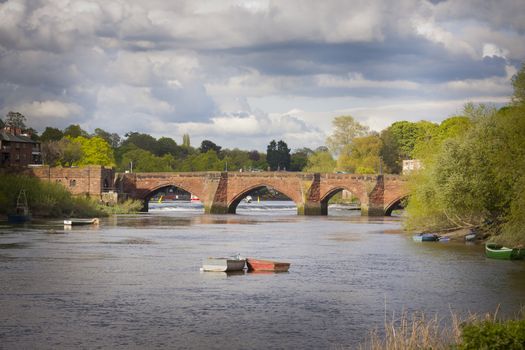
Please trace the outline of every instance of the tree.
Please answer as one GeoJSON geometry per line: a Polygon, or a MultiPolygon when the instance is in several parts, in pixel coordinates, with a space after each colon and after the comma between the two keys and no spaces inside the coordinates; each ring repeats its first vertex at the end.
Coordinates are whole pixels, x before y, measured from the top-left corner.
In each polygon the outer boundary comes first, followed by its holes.
{"type": "Polygon", "coordinates": [[[80,137],[80,136],[88,138],[89,136],[90,135],[77,124],[72,124],[70,125],[64,129],[64,136],[68,136],[72,138],[80,137]]]}
{"type": "Polygon", "coordinates": [[[54,140],[50,140],[52,141],[47,141],[43,142],[41,146],[42,158],[44,164],[52,166],[56,166],[59,162],[63,154],[63,150],[62,150],[60,141],[54,140]]]}
{"type": "Polygon", "coordinates": [[[96,128],[93,135],[101,138],[105,140],[111,147],[115,149],[119,146],[121,140],[119,135],[116,133],[110,133],[102,129],[98,128],[96,128]]]}
{"type": "Polygon", "coordinates": [[[266,156],[267,162],[271,170],[275,171],[276,170],[285,170],[290,168],[291,157],[290,154],[290,150],[285,142],[281,140],[277,143],[273,139],[267,147],[267,154],[266,156]]]}
{"type": "Polygon", "coordinates": [[[58,142],[58,146],[60,151],[60,157],[59,161],[60,165],[65,166],[71,166],[78,162],[83,156],[82,149],[80,144],[71,140],[71,138],[64,138],[58,142]]]}
{"type": "Polygon", "coordinates": [[[124,135],[128,138],[122,142],[122,146],[125,146],[131,143],[140,148],[144,150],[148,151],[153,154],[159,154],[159,149],[157,141],[155,138],[148,134],[144,134],[136,132],[129,132],[124,135]]]}
{"type": "Polygon", "coordinates": [[[5,126],[10,128],[13,129],[18,129],[22,131],[26,129],[26,117],[22,114],[18,112],[15,112],[11,111],[7,113],[5,120],[5,126]]]}
{"type": "Polygon", "coordinates": [[[290,171],[302,171],[306,166],[308,162],[308,157],[315,152],[308,148],[302,148],[296,150],[291,154],[291,158],[290,171]]]}
{"type": "Polygon", "coordinates": [[[0,120],[0,129],[3,129],[5,125],[5,124],[1,118],[0,120]]]}
{"type": "Polygon", "coordinates": [[[182,162],[181,167],[177,170],[184,171],[221,171],[225,169],[225,165],[218,157],[216,152],[212,150],[207,151],[209,152],[195,154],[190,156],[182,162]]]}
{"type": "Polygon", "coordinates": [[[175,159],[169,154],[167,154],[162,157],[158,157],[148,151],[139,148],[135,148],[123,154],[119,167],[121,171],[130,169],[130,164],[133,163],[133,171],[142,172],[153,172],[172,171],[175,165],[175,159]]]}
{"type": "Polygon", "coordinates": [[[51,127],[46,127],[40,138],[41,141],[44,142],[54,141],[58,141],[63,138],[64,134],[63,133],[60,129],[51,127]]]}
{"type": "Polygon", "coordinates": [[[251,150],[253,151],[249,151],[249,159],[253,161],[259,161],[261,158],[260,153],[256,150],[251,150]]]}
{"type": "Polygon", "coordinates": [[[157,140],[158,151],[157,155],[162,156],[166,154],[170,154],[175,157],[176,157],[181,153],[181,149],[173,139],[168,137],[162,137],[157,140]]]}
{"type": "Polygon", "coordinates": [[[514,93],[512,97],[512,101],[514,105],[524,104],[525,102],[525,63],[523,63],[521,68],[518,72],[518,73],[513,76],[512,81],[512,85],[514,89],[514,93]]]}
{"type": "Polygon", "coordinates": [[[368,131],[368,127],[362,125],[358,122],[351,116],[339,116],[334,119],[332,123],[334,129],[331,135],[327,138],[326,143],[328,147],[333,153],[337,155],[350,147],[354,138],[360,136],[366,135],[368,131]]]}
{"type": "Polygon", "coordinates": [[[317,151],[309,156],[307,165],[304,171],[311,172],[320,172],[324,173],[333,172],[336,166],[336,162],[333,158],[331,154],[328,150],[324,150],[320,149],[322,150],[317,151]]]}
{"type": "Polygon", "coordinates": [[[216,144],[209,140],[203,140],[199,149],[200,154],[201,153],[206,153],[211,150],[215,151],[218,154],[220,152],[221,148],[221,146],[216,145],[216,144]]]}
{"type": "Polygon", "coordinates": [[[182,146],[189,148],[190,146],[190,135],[186,133],[182,135],[184,136],[183,137],[182,146]]]}
{"type": "Polygon", "coordinates": [[[372,174],[379,173],[380,153],[382,142],[378,134],[372,134],[367,136],[359,137],[354,138],[349,154],[341,154],[337,161],[337,170],[353,173],[362,174],[372,174]]]}
{"type": "Polygon", "coordinates": [[[83,166],[88,165],[115,166],[115,161],[113,151],[109,143],[100,137],[96,136],[91,138],[86,138],[81,136],[73,139],[72,140],[73,143],[79,143],[82,153],[82,155],[79,160],[73,163],[73,165],[83,166]]]}

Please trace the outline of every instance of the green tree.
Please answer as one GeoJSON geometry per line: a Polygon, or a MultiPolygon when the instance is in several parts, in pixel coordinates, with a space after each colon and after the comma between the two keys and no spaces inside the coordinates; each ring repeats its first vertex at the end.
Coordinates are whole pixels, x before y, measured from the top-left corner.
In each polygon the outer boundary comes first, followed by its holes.
{"type": "Polygon", "coordinates": [[[221,171],[225,169],[225,165],[218,157],[216,151],[210,150],[205,153],[200,153],[192,155],[185,159],[178,170],[183,171],[221,171]]]}
{"type": "Polygon", "coordinates": [[[72,138],[80,137],[89,137],[89,134],[84,130],[77,124],[72,124],[70,125],[64,129],[64,133],[63,131],[64,136],[68,136],[72,138]]]}
{"type": "Polygon", "coordinates": [[[60,157],[58,161],[60,165],[65,166],[72,166],[76,163],[82,158],[83,154],[82,149],[80,144],[76,142],[73,142],[71,138],[64,138],[58,142],[58,146],[60,154],[60,157]]]}
{"type": "Polygon", "coordinates": [[[281,140],[276,143],[275,140],[272,140],[267,147],[267,152],[266,159],[269,166],[272,171],[279,170],[285,170],[290,168],[291,157],[290,154],[290,150],[285,142],[281,140]]]}
{"type": "Polygon", "coordinates": [[[326,143],[328,147],[334,154],[338,155],[350,148],[352,141],[355,137],[363,136],[367,134],[369,129],[358,122],[351,116],[338,116],[332,121],[333,131],[331,135],[327,138],[326,143]]]}
{"type": "Polygon", "coordinates": [[[91,138],[86,138],[81,136],[73,139],[72,140],[73,143],[79,143],[82,153],[82,157],[77,161],[72,164],[74,165],[83,166],[88,165],[115,166],[115,163],[113,151],[111,147],[108,142],[100,137],[96,136],[91,138]]]}
{"type": "Polygon", "coordinates": [[[173,139],[168,137],[162,137],[157,140],[158,151],[157,155],[162,156],[166,154],[170,154],[175,157],[178,157],[181,153],[181,149],[173,139]]]}
{"type": "Polygon", "coordinates": [[[354,138],[350,151],[348,155],[345,153],[341,154],[337,161],[337,170],[353,173],[364,174],[374,174],[379,172],[380,154],[382,143],[381,138],[376,134],[371,134],[371,135],[354,138]]]}
{"type": "Polygon", "coordinates": [[[307,172],[311,172],[328,173],[333,172],[336,166],[336,162],[333,158],[331,154],[328,150],[322,150],[322,149],[315,152],[308,157],[308,162],[306,168],[303,170],[307,172]]]}
{"type": "Polygon", "coordinates": [[[100,128],[95,128],[93,136],[97,136],[103,139],[114,149],[118,147],[121,141],[121,140],[120,136],[116,133],[111,133],[104,130],[100,128]]]}
{"type": "Polygon", "coordinates": [[[514,89],[514,92],[512,97],[512,101],[514,105],[518,105],[523,104],[525,103],[525,63],[523,63],[521,68],[518,72],[518,73],[513,76],[512,81],[512,85],[514,89]]]}
{"type": "Polygon", "coordinates": [[[199,152],[202,153],[206,153],[211,150],[215,151],[218,155],[221,149],[221,146],[216,145],[215,143],[209,140],[203,140],[199,149],[199,152]]]}
{"type": "Polygon", "coordinates": [[[64,135],[62,131],[60,129],[51,127],[46,127],[40,138],[42,142],[54,141],[58,141],[62,139],[64,135]]]}
{"type": "Polygon", "coordinates": [[[253,161],[249,157],[249,152],[245,151],[236,148],[232,150],[226,149],[221,151],[221,154],[225,157],[221,160],[226,164],[227,162],[227,167],[229,171],[234,171],[242,169],[247,170],[253,168],[253,161]]]}
{"type": "Polygon", "coordinates": [[[122,143],[122,146],[127,146],[125,145],[133,144],[139,148],[148,151],[153,154],[159,154],[159,147],[156,139],[148,134],[144,134],[136,132],[129,132],[125,134],[126,138],[122,143]]]}
{"type": "Polygon", "coordinates": [[[190,142],[190,135],[186,133],[184,134],[183,135],[182,146],[187,147],[187,148],[191,147],[190,142]]]}
{"type": "Polygon", "coordinates": [[[19,129],[23,132],[26,128],[26,117],[22,114],[18,112],[9,111],[7,114],[4,122],[6,127],[9,127],[13,129],[19,129]]]}
{"type": "Polygon", "coordinates": [[[308,162],[308,157],[314,153],[311,149],[307,148],[302,148],[294,151],[291,155],[290,171],[303,171],[303,169],[307,166],[308,162]]]}
{"type": "Polygon", "coordinates": [[[119,166],[121,171],[130,169],[130,165],[133,164],[133,171],[140,172],[156,172],[173,171],[173,167],[175,166],[175,160],[169,153],[159,158],[150,152],[139,148],[134,148],[123,154],[119,166]]]}

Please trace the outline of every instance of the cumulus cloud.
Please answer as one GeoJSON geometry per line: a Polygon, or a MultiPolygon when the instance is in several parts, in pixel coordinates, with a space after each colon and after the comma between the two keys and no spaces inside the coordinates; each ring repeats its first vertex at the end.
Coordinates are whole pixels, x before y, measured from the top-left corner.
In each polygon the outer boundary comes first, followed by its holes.
{"type": "Polygon", "coordinates": [[[373,127],[389,124],[404,114],[445,118],[458,103],[469,101],[501,102],[508,98],[510,77],[525,57],[525,5],[519,0],[490,1],[479,7],[474,0],[433,2],[410,0],[395,2],[376,0],[360,0],[349,3],[343,0],[317,1],[228,0],[222,1],[100,0],[9,0],[0,2],[0,104],[2,111],[18,109],[26,114],[33,127],[58,126],[79,123],[89,130],[100,127],[112,132],[140,131],[178,139],[186,131],[196,139],[214,138],[217,143],[230,147],[247,145],[263,149],[271,138],[291,140],[295,147],[322,144],[330,126],[331,118],[341,113],[355,113],[359,119],[373,127]]]}

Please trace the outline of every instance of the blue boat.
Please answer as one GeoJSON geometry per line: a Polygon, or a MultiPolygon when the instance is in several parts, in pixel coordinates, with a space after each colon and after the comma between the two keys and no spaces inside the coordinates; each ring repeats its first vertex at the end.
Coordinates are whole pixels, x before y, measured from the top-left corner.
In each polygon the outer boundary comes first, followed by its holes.
{"type": "Polygon", "coordinates": [[[412,237],[414,241],[419,242],[434,242],[439,240],[439,236],[435,234],[431,233],[425,233],[421,234],[415,235],[412,237]]]}
{"type": "Polygon", "coordinates": [[[17,201],[16,209],[14,214],[8,214],[8,223],[19,224],[29,222],[32,218],[27,201],[25,190],[21,190],[18,196],[17,201]]]}

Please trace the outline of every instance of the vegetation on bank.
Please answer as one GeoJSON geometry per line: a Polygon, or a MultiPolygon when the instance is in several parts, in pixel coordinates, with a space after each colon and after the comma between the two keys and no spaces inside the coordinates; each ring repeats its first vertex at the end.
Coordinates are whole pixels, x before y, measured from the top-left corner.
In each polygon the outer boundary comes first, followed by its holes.
{"type": "MultiPolygon", "coordinates": [[[[525,164],[525,98],[515,95],[511,104],[498,110],[493,107],[481,105],[477,106],[470,104],[465,107],[464,114],[467,119],[450,120],[449,125],[441,124],[436,132],[430,134],[427,140],[415,145],[414,154],[422,161],[424,168],[410,177],[411,196],[408,202],[406,226],[409,230],[445,230],[461,228],[475,228],[495,236],[493,240],[512,247],[525,246],[525,164]]],[[[525,65],[517,75],[525,76],[525,65]]],[[[515,91],[520,92],[519,87],[515,85],[515,91]]],[[[515,78],[513,82],[522,81],[515,78]]]]}
{"type": "Polygon", "coordinates": [[[140,210],[143,205],[138,201],[127,201],[114,206],[106,206],[90,198],[78,196],[74,196],[69,192],[62,185],[44,181],[34,178],[21,175],[0,174],[0,215],[6,215],[14,213],[18,197],[20,190],[25,189],[29,207],[33,216],[48,218],[79,217],[99,217],[111,214],[136,212],[140,210]]]}
{"type": "Polygon", "coordinates": [[[453,313],[450,320],[446,321],[435,316],[430,318],[421,313],[415,313],[411,315],[405,312],[399,317],[393,317],[389,320],[385,320],[384,331],[374,330],[364,344],[360,345],[360,349],[380,350],[385,349],[432,349],[437,350],[441,349],[474,350],[483,349],[506,350],[525,350],[525,315],[522,309],[515,319],[501,320],[494,315],[488,314],[484,316],[471,315],[464,319],[453,313]]]}

